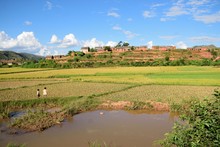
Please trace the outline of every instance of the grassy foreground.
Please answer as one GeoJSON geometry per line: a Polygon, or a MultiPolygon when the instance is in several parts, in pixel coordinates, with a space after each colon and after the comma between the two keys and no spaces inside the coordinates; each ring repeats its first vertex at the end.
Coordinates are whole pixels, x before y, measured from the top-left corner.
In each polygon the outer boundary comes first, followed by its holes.
{"type": "Polygon", "coordinates": [[[121,67],[101,68],[67,69],[58,70],[56,69],[24,69],[20,68],[4,69],[0,69],[0,118],[7,118],[10,112],[19,109],[31,109],[30,113],[14,122],[11,126],[16,128],[22,128],[32,130],[42,130],[55,124],[59,123],[66,117],[80,112],[98,108],[129,109],[149,109],[164,110],[179,111],[187,106],[187,103],[192,100],[201,100],[204,98],[211,98],[214,90],[220,87],[220,68],[214,67],[183,66],[179,67],[121,67]],[[48,97],[42,97],[38,99],[36,95],[36,90],[40,88],[41,94],[44,87],[47,87],[48,93],[48,97]],[[52,113],[45,111],[52,107],[57,107],[61,109],[59,111],[52,113]],[[25,124],[23,120],[27,120],[25,124]]]}

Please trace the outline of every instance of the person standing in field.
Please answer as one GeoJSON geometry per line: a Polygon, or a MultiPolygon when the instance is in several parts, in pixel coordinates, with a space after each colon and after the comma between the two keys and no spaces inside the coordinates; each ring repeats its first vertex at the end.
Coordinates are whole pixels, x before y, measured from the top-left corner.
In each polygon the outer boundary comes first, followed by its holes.
{"type": "Polygon", "coordinates": [[[39,99],[40,96],[40,92],[38,88],[37,90],[37,96],[39,99]]]}
{"type": "Polygon", "coordinates": [[[46,87],[44,87],[43,92],[43,96],[47,96],[47,91],[46,87]]]}

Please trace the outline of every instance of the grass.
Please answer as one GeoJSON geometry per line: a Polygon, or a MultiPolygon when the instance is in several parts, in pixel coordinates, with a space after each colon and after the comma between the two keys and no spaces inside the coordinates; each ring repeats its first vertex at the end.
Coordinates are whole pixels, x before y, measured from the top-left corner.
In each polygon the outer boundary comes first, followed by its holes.
{"type": "Polygon", "coordinates": [[[108,147],[108,146],[105,142],[101,142],[101,143],[97,141],[89,141],[88,143],[89,147],[108,147]]]}
{"type": "Polygon", "coordinates": [[[26,147],[26,144],[18,144],[12,143],[8,143],[6,147],[26,147]]]}
{"type": "Polygon", "coordinates": [[[64,118],[61,113],[53,113],[46,112],[42,110],[38,110],[36,111],[28,111],[28,113],[23,116],[22,116],[14,121],[10,124],[10,127],[22,129],[30,131],[34,131],[39,130],[37,131],[42,131],[61,121],[63,121],[64,118]]]}
{"type": "Polygon", "coordinates": [[[148,101],[154,101],[166,103],[172,103],[172,102],[176,103],[180,103],[185,100],[189,100],[195,98],[200,98],[209,97],[211,96],[213,92],[217,87],[207,86],[182,86],[164,85],[142,85],[144,86],[140,86],[136,87],[123,91],[110,94],[100,97],[100,100],[104,101],[109,100],[115,101],[124,100],[132,101],[137,100],[145,102],[148,101]]]}

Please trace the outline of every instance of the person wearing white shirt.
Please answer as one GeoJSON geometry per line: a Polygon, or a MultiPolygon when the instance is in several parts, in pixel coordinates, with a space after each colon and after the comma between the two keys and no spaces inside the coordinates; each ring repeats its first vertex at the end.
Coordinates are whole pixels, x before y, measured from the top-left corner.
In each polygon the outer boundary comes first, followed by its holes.
{"type": "Polygon", "coordinates": [[[43,96],[47,96],[47,91],[46,87],[44,87],[43,92],[43,96]]]}

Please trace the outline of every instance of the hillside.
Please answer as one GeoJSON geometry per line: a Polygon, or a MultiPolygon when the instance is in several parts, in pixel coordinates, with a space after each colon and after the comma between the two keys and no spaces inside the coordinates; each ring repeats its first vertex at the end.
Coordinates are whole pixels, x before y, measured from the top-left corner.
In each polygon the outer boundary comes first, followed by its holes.
{"type": "Polygon", "coordinates": [[[31,54],[25,53],[18,53],[11,51],[0,51],[0,60],[20,60],[18,61],[27,60],[35,60],[37,61],[43,58],[44,58],[44,57],[31,54]]]}
{"type": "Polygon", "coordinates": [[[215,59],[218,54],[220,54],[220,50],[216,50],[216,56],[213,56],[213,53],[207,50],[204,51],[200,50],[185,50],[178,49],[174,50],[166,51],[154,50],[150,50],[142,51],[138,50],[121,52],[107,52],[109,51],[101,52],[89,52],[83,55],[75,53],[75,55],[73,54],[70,56],[59,56],[57,59],[55,55],[54,61],[61,63],[70,62],[100,62],[104,63],[106,62],[110,62],[110,61],[115,63],[124,61],[127,62],[151,62],[161,60],[168,60],[172,61],[181,59],[188,60],[194,60],[211,59],[215,59]]]}

